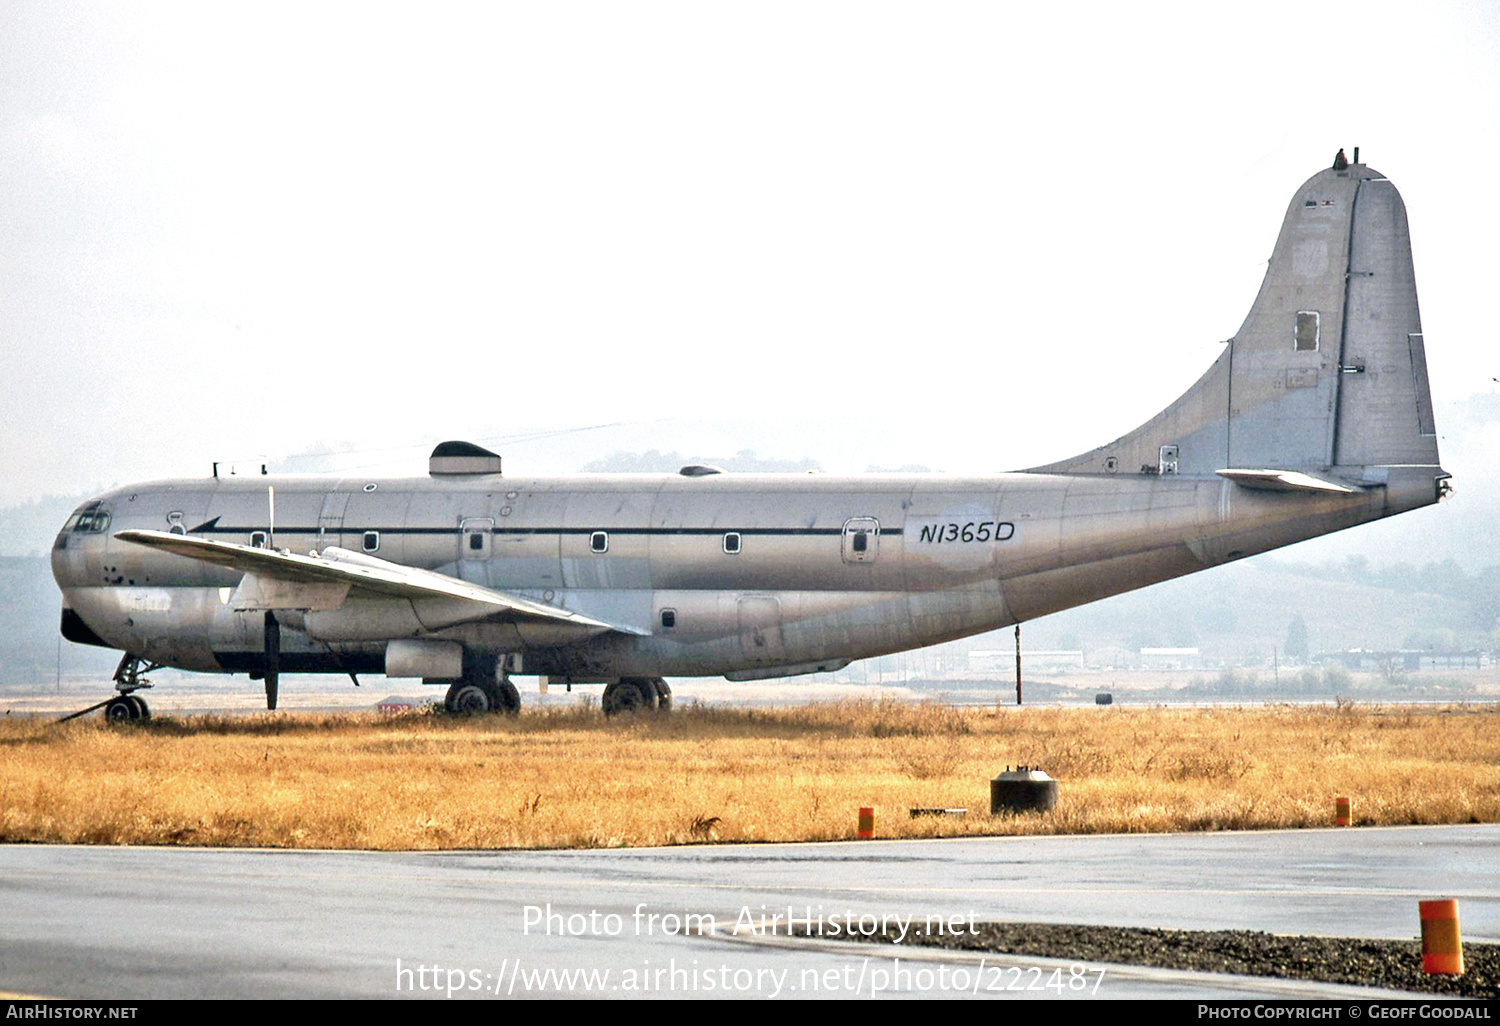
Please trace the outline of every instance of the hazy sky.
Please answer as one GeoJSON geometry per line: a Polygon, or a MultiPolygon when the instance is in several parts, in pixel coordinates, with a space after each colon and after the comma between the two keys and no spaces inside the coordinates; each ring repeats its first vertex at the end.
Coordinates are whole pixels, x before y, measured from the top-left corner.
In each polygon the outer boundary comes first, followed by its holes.
{"type": "Polygon", "coordinates": [[[1135,426],[1195,381],[1247,313],[1293,190],[1344,146],[1393,179],[1408,203],[1434,392],[1440,401],[1488,390],[1499,371],[1493,322],[1500,102],[1500,4],[1257,4],[1233,15],[1208,4],[791,3],[105,4],[11,1],[0,4],[0,506],[144,477],[206,474],[210,461],[353,445],[388,472],[424,473],[426,448],[445,437],[496,439],[510,473],[568,471],[619,448],[813,457],[833,471],[917,463],[953,471],[1014,470],[1090,448],[1135,426]],[[555,443],[517,436],[623,421],[555,443]]]}

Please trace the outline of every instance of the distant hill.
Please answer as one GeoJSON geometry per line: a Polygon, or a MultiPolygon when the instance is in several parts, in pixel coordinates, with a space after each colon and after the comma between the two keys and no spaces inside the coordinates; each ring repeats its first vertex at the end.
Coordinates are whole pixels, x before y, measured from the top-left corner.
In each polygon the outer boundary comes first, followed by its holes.
{"type": "Polygon", "coordinates": [[[47,496],[17,507],[0,511],[0,556],[41,556],[47,553],[60,528],[75,509],[87,500],[88,496],[47,496]]]}
{"type": "MultiPolygon", "coordinates": [[[[1430,646],[1492,649],[1496,644],[1494,611],[1500,598],[1500,571],[1468,576],[1454,568],[1443,595],[1419,584],[1420,572],[1392,575],[1388,583],[1373,575],[1365,580],[1349,580],[1330,568],[1280,562],[1269,555],[1221,567],[1046,617],[1024,627],[1026,643],[1037,648],[1083,647],[1087,651],[1107,647],[1133,653],[1144,647],[1199,647],[1205,659],[1232,665],[1270,664],[1274,648],[1283,660],[1292,618],[1300,616],[1305,623],[1312,652],[1362,648],[1383,650],[1430,646]]],[[[998,647],[992,634],[989,647],[998,647]]]]}

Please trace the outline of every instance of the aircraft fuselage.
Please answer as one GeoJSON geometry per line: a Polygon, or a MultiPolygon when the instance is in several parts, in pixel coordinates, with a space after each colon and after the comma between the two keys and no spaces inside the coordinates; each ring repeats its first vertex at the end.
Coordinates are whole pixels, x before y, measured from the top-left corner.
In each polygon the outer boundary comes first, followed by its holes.
{"type": "Polygon", "coordinates": [[[486,653],[523,653],[524,671],[577,681],[602,681],[629,675],[780,676],[981,633],[1434,501],[1432,474],[1352,494],[1289,494],[1248,489],[1225,479],[1142,474],[1073,476],[1014,473],[990,477],[765,475],[617,475],[540,479],[487,475],[392,480],[264,477],[181,480],[132,486],[103,496],[80,531],[77,516],[59,536],[52,561],[68,607],[100,641],[153,661],[195,670],[255,671],[262,663],[261,616],[230,606],[242,573],[116,540],[119,530],[152,529],[305,553],[334,546],[433,571],[640,630],[578,642],[550,635],[547,625],[464,623],[445,628],[398,608],[278,614],[288,626],[281,666],[285,671],[380,672],[388,638],[405,636],[449,639],[486,653]]]}

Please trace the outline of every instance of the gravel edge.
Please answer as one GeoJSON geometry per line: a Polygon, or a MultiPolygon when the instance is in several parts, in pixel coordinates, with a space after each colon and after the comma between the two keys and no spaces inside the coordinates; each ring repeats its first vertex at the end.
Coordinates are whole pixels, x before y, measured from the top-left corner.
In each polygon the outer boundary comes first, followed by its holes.
{"type": "MultiPolygon", "coordinates": [[[[1461,976],[1434,976],[1423,973],[1420,942],[1308,936],[1286,936],[1250,931],[1198,931],[1025,923],[977,923],[973,933],[924,936],[907,935],[901,944],[1024,955],[1088,962],[1102,962],[1187,970],[1322,981],[1465,998],[1500,999],[1500,944],[1464,944],[1465,973],[1461,976]]],[[[889,932],[870,938],[897,944],[897,933],[889,932]]]]}

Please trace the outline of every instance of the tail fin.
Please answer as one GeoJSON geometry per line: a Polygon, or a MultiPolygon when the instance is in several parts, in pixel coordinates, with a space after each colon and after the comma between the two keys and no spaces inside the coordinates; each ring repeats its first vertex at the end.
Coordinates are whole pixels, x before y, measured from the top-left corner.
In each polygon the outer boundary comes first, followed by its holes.
{"type": "Polygon", "coordinates": [[[1264,282],[1245,322],[1211,369],[1180,399],[1143,426],[1100,449],[1032,471],[1063,474],[1158,474],[1209,475],[1228,470],[1241,472],[1240,483],[1252,481],[1243,471],[1284,471],[1356,485],[1385,484],[1395,467],[1425,469],[1415,476],[1441,478],[1405,208],[1391,181],[1358,162],[1317,173],[1298,190],[1287,212],[1264,282]]]}

